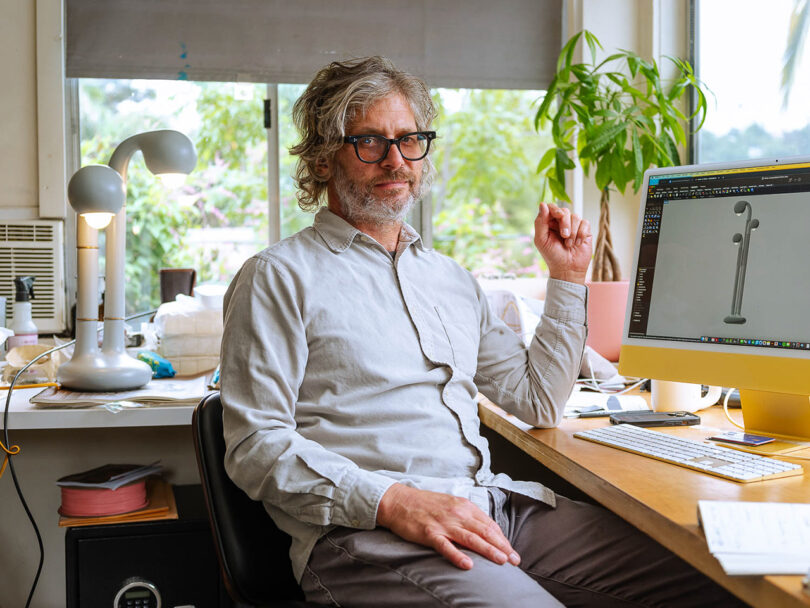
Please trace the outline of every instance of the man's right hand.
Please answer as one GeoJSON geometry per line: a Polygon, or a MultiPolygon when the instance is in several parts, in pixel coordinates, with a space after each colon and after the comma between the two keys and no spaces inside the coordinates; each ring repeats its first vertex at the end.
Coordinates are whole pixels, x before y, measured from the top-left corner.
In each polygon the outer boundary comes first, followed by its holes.
{"type": "Polygon", "coordinates": [[[473,561],[457,548],[456,544],[474,551],[498,564],[509,562],[518,565],[521,559],[511,546],[498,525],[471,501],[446,494],[416,489],[396,483],[385,492],[378,506],[377,523],[406,540],[433,548],[460,569],[472,569],[473,561]]]}

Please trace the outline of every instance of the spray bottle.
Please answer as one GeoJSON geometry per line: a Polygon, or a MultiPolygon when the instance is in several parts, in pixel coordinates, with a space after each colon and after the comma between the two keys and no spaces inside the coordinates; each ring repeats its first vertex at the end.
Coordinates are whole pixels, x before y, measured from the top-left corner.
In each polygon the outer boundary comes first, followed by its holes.
{"type": "Polygon", "coordinates": [[[8,349],[23,345],[37,344],[38,339],[38,330],[32,319],[32,306],[30,300],[34,298],[33,285],[35,277],[31,276],[20,276],[15,279],[16,296],[13,306],[13,322],[11,328],[16,334],[8,338],[8,349]]]}

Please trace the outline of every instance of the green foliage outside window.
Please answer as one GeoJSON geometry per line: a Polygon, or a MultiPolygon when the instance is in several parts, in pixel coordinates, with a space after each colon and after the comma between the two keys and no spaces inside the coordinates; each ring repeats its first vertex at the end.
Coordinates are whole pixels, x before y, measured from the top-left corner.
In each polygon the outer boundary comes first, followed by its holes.
{"type": "Polygon", "coordinates": [[[538,92],[511,90],[472,90],[458,93],[439,91],[434,94],[434,101],[440,109],[436,124],[438,138],[430,151],[438,172],[433,188],[434,223],[434,246],[477,274],[497,274],[538,275],[544,266],[532,244],[533,226],[545,180],[535,172],[537,160],[551,141],[549,135],[537,135],[532,120],[538,92]],[[448,109],[450,101],[461,102],[459,110],[448,109]]]}
{"type": "Polygon", "coordinates": [[[146,168],[139,153],[130,162],[127,179],[127,236],[126,299],[128,312],[149,309],[159,304],[158,269],[162,267],[192,267],[198,271],[198,281],[229,281],[242,261],[235,258],[231,249],[211,241],[213,233],[204,230],[228,228],[248,229],[253,241],[241,244],[243,250],[257,251],[267,244],[267,139],[261,120],[265,88],[262,84],[243,87],[238,98],[234,87],[217,83],[182,83],[186,89],[192,88],[191,100],[173,99],[171,93],[164,106],[156,103],[156,92],[119,80],[84,80],[81,87],[82,164],[107,163],[115,147],[125,138],[138,132],[161,128],[183,129],[196,145],[198,164],[181,188],[169,192],[146,168]],[[183,122],[192,124],[190,128],[179,127],[183,122]]]}

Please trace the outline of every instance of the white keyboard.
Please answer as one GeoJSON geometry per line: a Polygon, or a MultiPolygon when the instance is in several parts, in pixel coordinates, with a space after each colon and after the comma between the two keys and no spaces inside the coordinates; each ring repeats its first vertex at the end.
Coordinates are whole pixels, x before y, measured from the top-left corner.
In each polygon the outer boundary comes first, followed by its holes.
{"type": "Polygon", "coordinates": [[[803,466],[770,458],[704,443],[628,424],[620,424],[573,433],[575,437],[656,459],[727,479],[742,483],[804,474],[803,466]]]}

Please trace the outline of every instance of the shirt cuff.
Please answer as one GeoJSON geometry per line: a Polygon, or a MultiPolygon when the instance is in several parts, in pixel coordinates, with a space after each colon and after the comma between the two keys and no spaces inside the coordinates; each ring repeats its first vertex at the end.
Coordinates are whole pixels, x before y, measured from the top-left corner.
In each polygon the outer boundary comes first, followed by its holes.
{"type": "Polygon", "coordinates": [[[548,278],[544,308],[544,314],[553,319],[563,322],[585,325],[587,317],[586,312],[586,306],[588,289],[584,285],[548,278]]]}
{"type": "Polygon", "coordinates": [[[379,503],[384,494],[396,481],[381,474],[353,468],[341,481],[335,499],[335,503],[331,523],[347,527],[362,529],[374,529],[377,525],[376,517],[379,503]]]}

